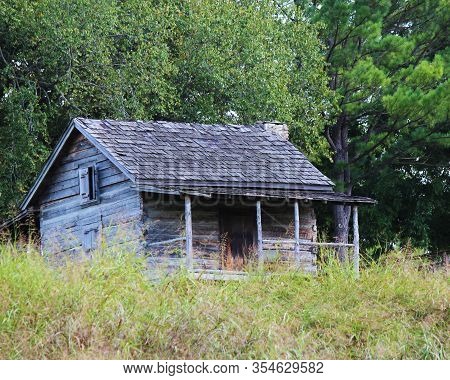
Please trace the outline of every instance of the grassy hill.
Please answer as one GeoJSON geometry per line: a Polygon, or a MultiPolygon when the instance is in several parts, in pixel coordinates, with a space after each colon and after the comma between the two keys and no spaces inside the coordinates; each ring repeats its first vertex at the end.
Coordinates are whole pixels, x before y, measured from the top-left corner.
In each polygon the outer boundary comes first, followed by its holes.
{"type": "Polygon", "coordinates": [[[181,272],[158,283],[148,281],[143,263],[132,255],[118,252],[95,254],[93,260],[69,262],[65,265],[51,265],[36,253],[26,254],[15,246],[0,246],[0,359],[25,358],[29,359],[104,358],[169,359],[173,358],[200,359],[345,359],[356,358],[389,359],[393,358],[442,359],[449,357],[449,287],[448,276],[444,269],[433,271],[413,252],[406,250],[391,253],[377,263],[365,264],[359,280],[355,279],[350,268],[341,267],[331,260],[323,265],[317,277],[288,271],[271,275],[251,274],[246,281],[198,281],[181,272]]]}

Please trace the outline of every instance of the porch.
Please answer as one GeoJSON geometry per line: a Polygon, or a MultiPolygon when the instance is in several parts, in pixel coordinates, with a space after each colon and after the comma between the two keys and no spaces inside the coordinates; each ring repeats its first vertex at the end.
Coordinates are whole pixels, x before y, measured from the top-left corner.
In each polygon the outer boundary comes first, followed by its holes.
{"type": "MultiPolygon", "coordinates": [[[[349,198],[338,203],[349,205],[352,209],[353,243],[317,242],[317,230],[313,205],[314,198],[277,198],[278,204],[271,203],[269,198],[245,196],[245,209],[240,202],[229,209],[230,213],[238,215],[237,219],[231,221],[237,228],[238,244],[233,241],[236,233],[227,226],[223,204],[217,202],[217,198],[210,196],[205,198],[204,194],[177,194],[181,209],[164,207],[162,212],[167,216],[178,210],[170,219],[170,224],[177,220],[181,222],[178,229],[172,227],[172,235],[160,235],[167,238],[158,238],[147,240],[146,252],[150,252],[147,260],[150,268],[162,269],[166,272],[172,272],[183,266],[198,278],[227,280],[245,278],[248,268],[269,271],[274,264],[286,266],[306,272],[316,272],[316,259],[319,248],[345,249],[352,261],[356,276],[359,272],[359,244],[358,203],[349,204],[349,198]],[[275,230],[273,219],[279,222],[282,214],[283,231],[275,230]],[[228,246],[224,242],[224,231],[230,231],[228,246]],[[247,246],[240,251],[234,248],[233,244],[238,246],[241,242],[247,246]],[[216,199],[215,203],[208,204],[206,200],[216,199]],[[198,199],[203,199],[203,204],[199,206],[198,199]],[[273,213],[279,213],[274,218],[273,213]]],[[[165,227],[153,228],[149,234],[155,238],[155,231],[168,230],[167,226],[169,222],[165,222],[165,227]]],[[[153,211],[148,213],[155,216],[153,211]]]]}

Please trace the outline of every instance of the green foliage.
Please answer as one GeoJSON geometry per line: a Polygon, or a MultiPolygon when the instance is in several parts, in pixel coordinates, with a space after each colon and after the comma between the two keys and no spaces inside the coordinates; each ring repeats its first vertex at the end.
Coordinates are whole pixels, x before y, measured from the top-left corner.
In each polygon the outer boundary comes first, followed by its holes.
{"type": "Polygon", "coordinates": [[[450,216],[448,204],[449,180],[449,120],[450,90],[448,77],[450,60],[448,39],[449,9],[448,1],[433,0],[355,1],[330,0],[318,1],[297,0],[294,7],[298,19],[308,19],[316,25],[321,25],[321,37],[324,47],[330,86],[336,93],[336,114],[331,114],[325,132],[333,153],[332,173],[339,190],[372,196],[380,201],[375,210],[366,212],[371,218],[367,223],[375,227],[368,230],[391,242],[397,237],[404,241],[412,236],[418,245],[448,249],[450,242],[435,238],[432,227],[445,213],[447,220],[450,216]],[[425,189],[432,180],[434,190],[425,189]]]}
{"type": "Polygon", "coordinates": [[[0,178],[1,203],[0,215],[10,215],[28,187],[71,117],[80,116],[104,118],[247,123],[259,120],[277,120],[289,123],[295,131],[294,139],[306,152],[318,158],[326,154],[326,144],[321,135],[323,124],[321,114],[329,107],[324,97],[327,91],[322,59],[315,28],[305,23],[290,25],[275,17],[276,9],[272,2],[201,0],[178,1],[136,0],[121,2],[106,0],[46,0],[40,1],[0,0],[0,115],[2,150],[8,151],[14,144],[13,134],[25,142],[36,138],[36,144],[21,144],[21,151],[28,158],[34,157],[33,163],[21,160],[20,155],[2,152],[2,169],[7,173],[0,178]],[[26,109],[20,108],[8,93],[19,94],[33,92],[26,109]],[[26,117],[39,120],[39,132],[30,132],[25,121],[26,117]],[[12,182],[7,171],[16,168],[22,174],[12,182]]]}
{"type": "MultiPolygon", "coordinates": [[[[382,242],[386,245],[410,241],[414,246],[423,248],[432,247],[436,250],[444,251],[450,247],[450,237],[447,231],[448,227],[450,196],[449,180],[450,168],[444,164],[448,158],[448,149],[440,143],[436,144],[436,139],[441,139],[434,134],[421,143],[421,146],[415,147],[415,153],[420,159],[414,158],[393,156],[389,156],[390,166],[384,165],[385,160],[377,165],[378,174],[376,178],[368,179],[361,187],[362,192],[372,194],[379,202],[377,207],[361,208],[361,230],[364,231],[365,245],[372,246],[382,242]]],[[[417,129],[410,139],[425,135],[426,131],[417,129]]],[[[398,151],[402,149],[402,144],[414,145],[409,141],[398,142],[398,151]]]]}
{"type": "Polygon", "coordinates": [[[245,281],[196,281],[183,272],[154,283],[148,280],[143,260],[122,252],[96,253],[92,260],[69,262],[64,265],[52,265],[36,253],[28,254],[13,246],[0,246],[0,359],[86,359],[90,358],[169,359],[319,359],[447,359],[449,349],[448,278],[443,270],[430,271],[417,252],[407,250],[392,252],[377,263],[366,263],[359,280],[354,279],[351,268],[343,267],[333,260],[321,264],[319,276],[310,276],[296,272],[286,272],[269,275],[253,274],[245,281]]]}
{"type": "Polygon", "coordinates": [[[17,193],[24,194],[27,190],[28,182],[40,169],[44,159],[48,153],[48,137],[46,127],[46,114],[40,109],[35,87],[31,84],[18,88],[10,87],[0,101],[0,118],[1,122],[0,139],[0,209],[7,214],[11,214],[15,211],[11,200],[17,199],[17,193]]]}

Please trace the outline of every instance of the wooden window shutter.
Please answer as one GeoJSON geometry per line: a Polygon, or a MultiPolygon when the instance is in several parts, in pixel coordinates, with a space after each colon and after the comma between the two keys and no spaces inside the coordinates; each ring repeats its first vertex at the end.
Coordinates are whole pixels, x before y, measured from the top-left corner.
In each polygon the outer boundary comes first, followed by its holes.
{"type": "Polygon", "coordinates": [[[80,168],[79,171],[80,191],[81,198],[83,202],[89,200],[90,198],[89,174],[89,168],[80,168]]]}
{"type": "Polygon", "coordinates": [[[85,252],[89,252],[97,248],[98,238],[98,228],[92,228],[90,229],[86,229],[83,234],[83,238],[82,243],[83,249],[85,252]]]}

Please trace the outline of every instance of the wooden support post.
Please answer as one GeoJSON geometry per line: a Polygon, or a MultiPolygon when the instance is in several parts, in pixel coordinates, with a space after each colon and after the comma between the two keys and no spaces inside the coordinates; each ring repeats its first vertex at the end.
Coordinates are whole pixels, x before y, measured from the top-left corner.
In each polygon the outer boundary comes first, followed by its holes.
{"type": "Polygon", "coordinates": [[[359,243],[359,235],[358,214],[358,209],[356,205],[355,204],[352,208],[353,230],[353,263],[356,276],[357,277],[359,277],[359,248],[360,250],[359,243]]]}
{"type": "Polygon", "coordinates": [[[261,270],[263,267],[264,262],[263,251],[262,230],[261,209],[261,202],[259,199],[256,203],[256,211],[257,233],[257,247],[258,263],[261,270]]]}
{"type": "Polygon", "coordinates": [[[298,200],[295,200],[294,205],[294,230],[295,248],[294,253],[295,251],[295,257],[298,264],[300,264],[300,225],[299,208],[299,204],[298,200]]]}
{"type": "Polygon", "coordinates": [[[186,265],[189,270],[193,270],[193,248],[192,225],[191,203],[191,199],[189,195],[185,195],[185,218],[186,240],[186,265]]]}

